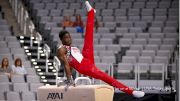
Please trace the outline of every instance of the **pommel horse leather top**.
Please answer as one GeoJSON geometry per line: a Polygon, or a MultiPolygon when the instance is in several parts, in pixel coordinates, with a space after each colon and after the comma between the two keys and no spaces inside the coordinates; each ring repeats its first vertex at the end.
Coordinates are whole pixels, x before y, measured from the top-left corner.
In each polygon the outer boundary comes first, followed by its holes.
{"type": "Polygon", "coordinates": [[[74,86],[76,87],[71,86],[66,90],[65,91],[65,86],[62,86],[58,87],[54,85],[55,86],[43,86],[38,88],[38,100],[41,101],[113,101],[114,89],[112,86],[106,85],[82,85],[74,86]]]}

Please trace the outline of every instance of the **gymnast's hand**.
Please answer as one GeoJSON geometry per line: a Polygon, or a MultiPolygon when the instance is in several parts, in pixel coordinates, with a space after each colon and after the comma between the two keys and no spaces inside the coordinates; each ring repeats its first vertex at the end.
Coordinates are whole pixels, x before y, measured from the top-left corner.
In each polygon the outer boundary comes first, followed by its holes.
{"type": "Polygon", "coordinates": [[[68,79],[64,81],[66,85],[65,90],[66,92],[68,90],[69,86],[74,86],[75,88],[75,84],[73,79],[68,79]]]}

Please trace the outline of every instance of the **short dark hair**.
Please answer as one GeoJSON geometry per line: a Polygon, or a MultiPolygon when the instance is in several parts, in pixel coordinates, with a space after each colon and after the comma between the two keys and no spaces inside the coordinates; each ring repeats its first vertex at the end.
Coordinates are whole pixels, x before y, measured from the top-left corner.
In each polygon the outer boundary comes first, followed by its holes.
{"type": "Polygon", "coordinates": [[[69,34],[69,32],[65,30],[63,30],[59,32],[59,37],[62,41],[62,39],[65,34],[69,34]]]}

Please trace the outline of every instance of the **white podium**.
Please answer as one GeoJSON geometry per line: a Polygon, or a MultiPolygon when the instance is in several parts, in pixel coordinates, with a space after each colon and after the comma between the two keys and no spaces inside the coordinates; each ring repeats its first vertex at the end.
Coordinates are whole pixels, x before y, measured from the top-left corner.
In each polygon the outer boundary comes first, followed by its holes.
{"type": "Polygon", "coordinates": [[[38,93],[37,91],[38,99],[40,101],[113,101],[114,89],[112,86],[106,85],[79,85],[75,87],[71,86],[66,90],[65,91],[65,86],[62,86],[58,87],[54,85],[55,86],[43,86],[38,88],[38,93]]]}

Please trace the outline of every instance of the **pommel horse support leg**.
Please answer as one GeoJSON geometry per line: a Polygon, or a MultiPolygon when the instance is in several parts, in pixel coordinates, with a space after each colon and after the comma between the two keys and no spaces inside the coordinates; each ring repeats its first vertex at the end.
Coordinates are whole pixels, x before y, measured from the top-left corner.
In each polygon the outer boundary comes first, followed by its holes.
{"type": "Polygon", "coordinates": [[[56,85],[53,85],[49,86],[43,86],[38,88],[38,93],[37,91],[38,99],[40,101],[113,101],[114,89],[112,86],[106,85],[82,85],[70,86],[67,91],[66,89],[65,91],[65,87],[67,86],[62,85],[64,86],[57,87],[56,85]]]}

